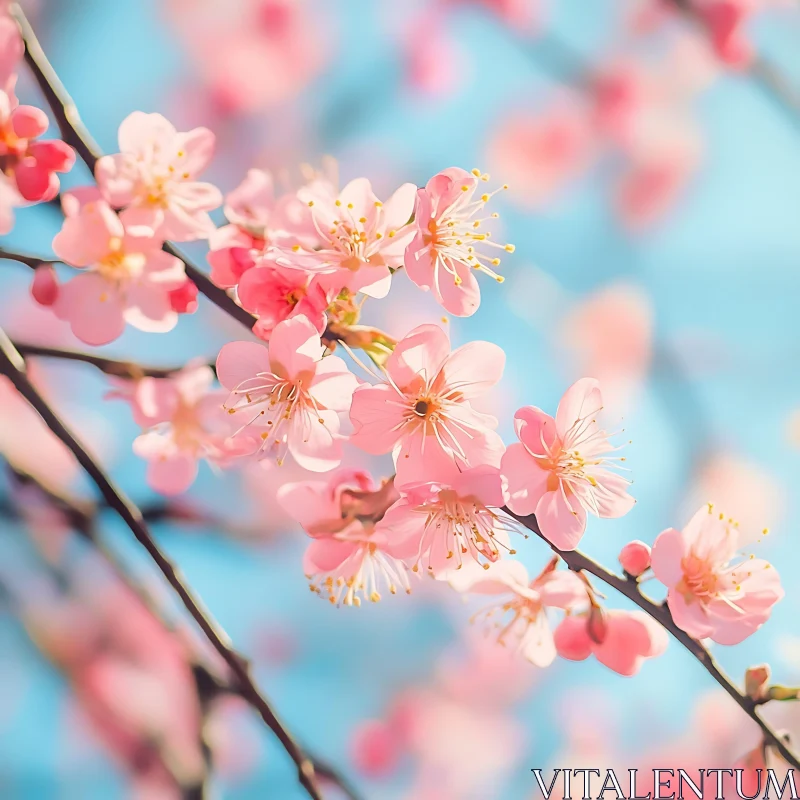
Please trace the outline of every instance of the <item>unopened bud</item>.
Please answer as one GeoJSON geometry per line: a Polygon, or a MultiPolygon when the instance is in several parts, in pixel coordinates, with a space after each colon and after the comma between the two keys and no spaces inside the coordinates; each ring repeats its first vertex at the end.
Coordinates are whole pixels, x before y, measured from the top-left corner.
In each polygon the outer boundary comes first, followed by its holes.
{"type": "Polygon", "coordinates": [[[766,697],[770,700],[784,701],[800,699],[800,688],[794,687],[787,687],[778,685],[776,686],[771,686],[766,692],[766,697]]]}
{"type": "Polygon", "coordinates": [[[746,670],[745,677],[745,692],[748,697],[754,700],[762,700],[766,697],[767,685],[769,681],[771,673],[769,665],[765,664],[751,667],[746,670]]]}
{"type": "Polygon", "coordinates": [[[36,268],[30,289],[33,299],[39,304],[43,306],[52,306],[57,300],[59,293],[59,286],[54,268],[48,265],[43,265],[36,268]]]}
{"type": "Polygon", "coordinates": [[[619,560],[625,572],[634,577],[638,577],[650,567],[651,559],[651,548],[643,542],[634,540],[623,547],[619,555],[619,560]]]}

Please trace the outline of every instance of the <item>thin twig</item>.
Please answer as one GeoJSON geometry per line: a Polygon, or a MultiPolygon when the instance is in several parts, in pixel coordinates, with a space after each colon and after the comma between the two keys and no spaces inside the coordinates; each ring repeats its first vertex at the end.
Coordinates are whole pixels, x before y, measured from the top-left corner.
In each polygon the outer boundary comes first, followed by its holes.
{"type": "Polygon", "coordinates": [[[18,262],[34,270],[41,266],[52,265],[60,262],[52,259],[42,258],[30,253],[25,252],[11,251],[0,247],[0,260],[8,260],[18,262]]]}
{"type": "Polygon", "coordinates": [[[72,361],[89,364],[107,375],[134,380],[144,377],[169,378],[183,367],[159,367],[141,364],[134,362],[103,357],[88,352],[38,345],[14,340],[13,344],[23,357],[33,357],[72,361]]]}
{"type": "Polygon", "coordinates": [[[204,607],[200,599],[186,583],[176,566],[156,543],[143,519],[140,511],[111,480],[28,380],[24,361],[4,332],[0,331],[0,372],[8,377],[19,392],[39,414],[47,426],[73,454],[95,484],[109,506],[115,510],[150,556],[212,645],[229,667],[237,682],[242,695],[259,713],[266,724],[274,733],[297,767],[299,781],[313,800],[322,800],[313,763],[281,722],[254,682],[247,661],[235,650],[229,637],[225,631],[204,607]]]}
{"type": "Polygon", "coordinates": [[[636,580],[614,574],[578,550],[568,551],[560,550],[545,538],[540,529],[535,515],[519,516],[504,507],[504,512],[515,519],[540,538],[573,570],[587,572],[625,596],[651,617],[687,649],[709,674],[760,728],[766,742],[773,747],[791,766],[800,769],[800,757],[791,751],[782,737],[761,716],[756,702],[741,692],[716,662],[707,649],[677,626],[665,604],[657,604],[642,594],[636,580]]]}

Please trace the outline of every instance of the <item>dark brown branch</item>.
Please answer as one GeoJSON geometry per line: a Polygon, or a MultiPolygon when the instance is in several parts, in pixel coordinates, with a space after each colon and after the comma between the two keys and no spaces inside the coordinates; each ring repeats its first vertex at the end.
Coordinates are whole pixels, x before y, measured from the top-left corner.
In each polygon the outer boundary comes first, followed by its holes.
{"type": "Polygon", "coordinates": [[[741,692],[715,661],[707,649],[677,626],[665,604],[657,604],[642,594],[637,579],[614,574],[578,550],[562,551],[549,542],[542,534],[534,515],[518,516],[505,507],[504,512],[515,519],[545,542],[574,571],[588,573],[624,595],[658,623],[690,652],[709,674],[759,727],[767,744],[773,747],[791,766],[800,769],[800,757],[791,751],[782,737],[760,715],[757,703],[741,692]]]}
{"type": "Polygon", "coordinates": [[[23,357],[35,357],[71,361],[89,364],[107,375],[135,380],[144,377],[166,378],[175,374],[182,367],[158,367],[98,356],[91,353],[67,349],[43,346],[30,343],[14,341],[14,346],[23,357]]]}
{"type": "Polygon", "coordinates": [[[0,247],[0,260],[8,260],[18,262],[34,270],[42,266],[50,265],[61,262],[52,259],[41,258],[33,254],[23,252],[11,251],[0,247]]]}
{"type": "Polygon", "coordinates": [[[201,601],[188,586],[176,566],[160,548],[152,536],[139,510],[111,480],[28,380],[24,361],[6,335],[0,330],[0,373],[7,376],[17,390],[37,412],[51,431],[73,454],[92,480],[109,506],[115,510],[150,556],[212,645],[231,670],[241,694],[259,713],[266,724],[274,733],[297,767],[299,781],[313,800],[322,800],[313,763],[281,722],[254,682],[247,661],[234,648],[227,634],[204,607],[201,601]]]}

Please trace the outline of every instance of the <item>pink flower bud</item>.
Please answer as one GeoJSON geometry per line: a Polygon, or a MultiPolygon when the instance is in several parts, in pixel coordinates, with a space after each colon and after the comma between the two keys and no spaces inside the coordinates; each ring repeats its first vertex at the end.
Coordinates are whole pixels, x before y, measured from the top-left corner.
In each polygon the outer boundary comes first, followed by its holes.
{"type": "Polygon", "coordinates": [[[352,758],[356,766],[362,773],[371,777],[381,777],[389,775],[395,768],[399,759],[400,751],[398,739],[387,724],[378,720],[369,720],[360,724],[353,734],[351,741],[352,758]]]}
{"type": "Polygon", "coordinates": [[[763,699],[771,673],[770,665],[764,664],[751,667],[746,670],[745,677],[745,691],[748,697],[754,700],[763,699]]]}
{"type": "Polygon", "coordinates": [[[13,130],[16,136],[23,139],[32,139],[38,137],[47,130],[49,123],[47,116],[44,111],[32,106],[19,106],[13,112],[11,116],[11,121],[13,130]]]}
{"type": "Polygon", "coordinates": [[[651,550],[648,545],[638,540],[634,540],[623,547],[619,555],[619,560],[625,572],[634,577],[638,577],[646,570],[650,567],[651,559],[651,550]]]}
{"type": "Polygon", "coordinates": [[[59,186],[58,178],[53,173],[42,167],[32,158],[26,158],[23,163],[19,164],[14,171],[14,175],[19,192],[25,200],[32,202],[46,201],[53,198],[57,194],[59,186]]]}
{"type": "Polygon", "coordinates": [[[190,314],[196,312],[198,305],[197,300],[198,290],[195,284],[188,277],[184,284],[180,288],[169,291],[169,300],[173,311],[182,314],[190,314]]]}
{"type": "Polygon", "coordinates": [[[554,640],[557,652],[563,658],[574,661],[582,661],[588,658],[592,651],[592,643],[587,631],[586,616],[566,616],[554,632],[554,640]]]}
{"type": "Polygon", "coordinates": [[[55,271],[52,266],[40,266],[35,270],[33,279],[30,290],[33,298],[36,302],[43,306],[51,306],[56,302],[59,292],[59,286],[55,271]]]}

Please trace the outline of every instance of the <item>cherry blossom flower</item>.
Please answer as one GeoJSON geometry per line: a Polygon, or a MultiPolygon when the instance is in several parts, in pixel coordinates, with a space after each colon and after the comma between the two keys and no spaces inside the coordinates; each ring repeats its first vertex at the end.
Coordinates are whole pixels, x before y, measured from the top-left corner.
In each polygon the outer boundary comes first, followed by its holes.
{"type": "Polygon", "coordinates": [[[286,319],[301,315],[306,317],[320,334],[325,330],[327,309],[330,301],[329,295],[322,286],[319,279],[300,270],[287,268],[271,263],[262,263],[258,268],[247,270],[241,277],[237,289],[239,301],[244,308],[260,318],[252,331],[261,338],[268,340],[277,324],[286,319]]]}
{"type": "Polygon", "coordinates": [[[754,556],[735,558],[740,539],[737,523],[714,511],[711,503],[697,511],[683,531],[668,528],[657,537],[652,550],[652,567],[656,577],[669,589],[667,601],[675,624],[690,635],[698,639],[709,638],[720,644],[737,644],[756,631],[770,617],[772,606],[784,596],[777,570],[769,563],[754,556]]]}
{"type": "Polygon", "coordinates": [[[504,446],[494,430],[498,420],[474,410],[469,401],[500,381],[506,354],[497,346],[487,342],[471,342],[450,353],[449,339],[442,329],[434,325],[421,325],[413,330],[397,344],[385,367],[387,381],[374,386],[362,384],[353,395],[350,417],[355,429],[350,441],[370,453],[377,454],[393,451],[397,474],[397,486],[420,481],[434,462],[451,459],[464,466],[498,465],[504,446]]]}
{"type": "Polygon", "coordinates": [[[554,660],[557,652],[545,609],[552,608],[571,610],[587,604],[587,587],[573,571],[556,570],[556,560],[552,561],[538,577],[530,582],[526,568],[518,561],[511,558],[484,565],[483,570],[474,562],[466,564],[462,570],[452,571],[448,574],[448,582],[459,592],[506,596],[501,602],[475,615],[474,619],[487,621],[497,616],[495,627],[499,629],[498,642],[503,645],[509,644],[535,666],[546,667],[554,660]]]}
{"type": "Polygon", "coordinates": [[[53,240],[53,250],[60,259],[85,271],[60,287],[53,308],[58,317],[69,322],[74,334],[87,344],[100,345],[113,341],[123,332],[126,322],[144,331],[163,332],[173,329],[177,321],[177,314],[173,309],[169,293],[186,285],[187,280],[183,263],[177,258],[162,251],[159,242],[151,237],[133,235],[120,218],[106,202],[96,197],[90,191],[66,195],[63,203],[65,215],[63,227],[53,240]]]}
{"type": "Polygon", "coordinates": [[[566,616],[555,630],[554,639],[558,655],[569,660],[583,661],[593,654],[599,662],[621,675],[631,676],[637,673],[646,659],[661,656],[668,644],[668,635],[664,628],[645,613],[637,610],[633,611],[612,610],[605,613],[602,637],[593,637],[587,617],[583,615],[566,616]]]}
{"type": "Polygon", "coordinates": [[[197,128],[185,133],[177,132],[173,125],[160,114],[147,114],[136,110],[120,124],[119,136],[120,153],[100,158],[94,171],[103,196],[115,208],[125,208],[121,215],[128,231],[139,230],[153,237],[181,241],[207,238],[215,228],[207,212],[221,205],[223,195],[211,184],[198,181],[197,177],[204,171],[212,157],[215,139],[214,134],[206,128],[197,128]]]}
{"type": "Polygon", "coordinates": [[[480,302],[480,289],[472,269],[484,272],[499,282],[504,279],[493,270],[501,263],[499,257],[482,253],[484,247],[513,253],[514,245],[493,243],[490,232],[482,231],[481,226],[487,219],[499,217],[495,212],[489,217],[474,219],[496,192],[481,194],[478,199],[473,199],[478,186],[490,177],[476,169],[471,173],[453,166],[432,177],[423,189],[418,190],[414,213],[414,238],[405,252],[404,264],[409,277],[415,284],[426,290],[431,290],[437,301],[450,313],[456,316],[470,316],[476,311],[480,302]]]}
{"type": "Polygon", "coordinates": [[[229,438],[232,431],[230,419],[221,406],[229,392],[211,389],[214,378],[213,372],[207,365],[190,365],[168,378],[145,377],[135,382],[118,381],[118,388],[108,395],[130,402],[135,421],[147,430],[133,442],[133,451],[148,461],[147,482],[154,490],[166,495],[178,494],[189,488],[197,476],[199,459],[218,466],[226,466],[235,458],[252,451],[252,443],[229,438]]]}
{"type": "Polygon", "coordinates": [[[318,249],[304,250],[297,246],[286,252],[287,264],[331,274],[324,279],[335,295],[345,288],[353,293],[360,291],[371,297],[384,298],[390,289],[392,270],[402,266],[405,249],[414,234],[414,228],[407,224],[414,210],[415,185],[405,183],[384,203],[378,200],[367,178],[359,178],[350,182],[337,195],[325,184],[316,183],[299,191],[298,196],[308,204],[320,242],[318,249]]]}
{"type": "Polygon", "coordinates": [[[210,233],[208,261],[212,268],[211,275],[213,281],[224,288],[236,286],[246,271],[259,264],[277,244],[288,248],[301,244],[313,248],[317,243],[308,207],[293,192],[276,198],[272,177],[267,171],[251,169],[241,184],[227,195],[224,210],[229,224],[210,233]]]}
{"type": "Polygon", "coordinates": [[[505,116],[490,140],[488,147],[488,156],[492,169],[501,173],[515,175],[515,182],[509,193],[510,200],[518,202],[523,208],[536,210],[553,201],[562,190],[588,167],[594,152],[593,132],[585,110],[573,102],[560,101],[543,112],[527,110],[505,116]]]}
{"type": "Polygon", "coordinates": [[[331,474],[327,481],[309,481],[285,485],[278,493],[279,502],[286,512],[296,519],[314,540],[305,553],[304,568],[311,581],[311,591],[328,598],[331,603],[360,606],[363,598],[375,602],[380,601],[382,589],[396,595],[399,588],[410,594],[411,590],[404,560],[416,554],[416,542],[397,541],[383,529],[380,521],[384,511],[396,495],[390,482],[377,489],[368,474],[355,470],[340,469],[331,474]]]}
{"type": "Polygon", "coordinates": [[[50,127],[47,115],[38,108],[18,104],[13,94],[0,91],[0,170],[17,190],[23,199],[32,202],[49,201],[57,195],[60,185],[57,173],[69,172],[75,161],[75,151],[61,140],[36,141],[50,127]]]}
{"type": "Polygon", "coordinates": [[[221,384],[231,392],[226,406],[229,414],[245,418],[239,434],[252,426],[260,432],[261,443],[258,448],[262,455],[274,455],[280,465],[288,451],[302,467],[318,473],[332,469],[341,462],[341,442],[338,412],[348,410],[357,381],[340,357],[330,355],[323,358],[324,349],[318,331],[306,317],[298,316],[279,323],[272,332],[269,349],[256,342],[235,342],[224,345],[217,358],[217,373],[221,384]]]}
{"type": "Polygon", "coordinates": [[[510,445],[502,459],[501,470],[507,481],[507,505],[515,514],[524,515],[535,514],[542,533],[553,545],[564,550],[574,550],[584,533],[588,511],[603,519],[624,516],[636,502],[627,492],[629,481],[610,470],[620,459],[607,455],[617,449],[611,447],[608,440],[609,434],[598,426],[596,416],[602,409],[602,399],[598,381],[586,377],[572,385],[565,393],[559,405],[555,419],[536,407],[529,406],[519,409],[515,415],[516,433],[521,442],[510,445]]]}
{"type": "Polygon", "coordinates": [[[465,562],[474,561],[480,563],[497,561],[504,552],[514,554],[508,543],[508,531],[513,525],[497,511],[503,504],[503,494],[499,469],[489,466],[480,466],[460,472],[454,462],[448,460],[432,474],[426,467],[426,482],[406,485],[402,490],[402,498],[388,510],[382,524],[392,539],[412,540],[418,543],[417,558],[432,575],[441,576],[451,569],[460,569],[465,562]]]}

